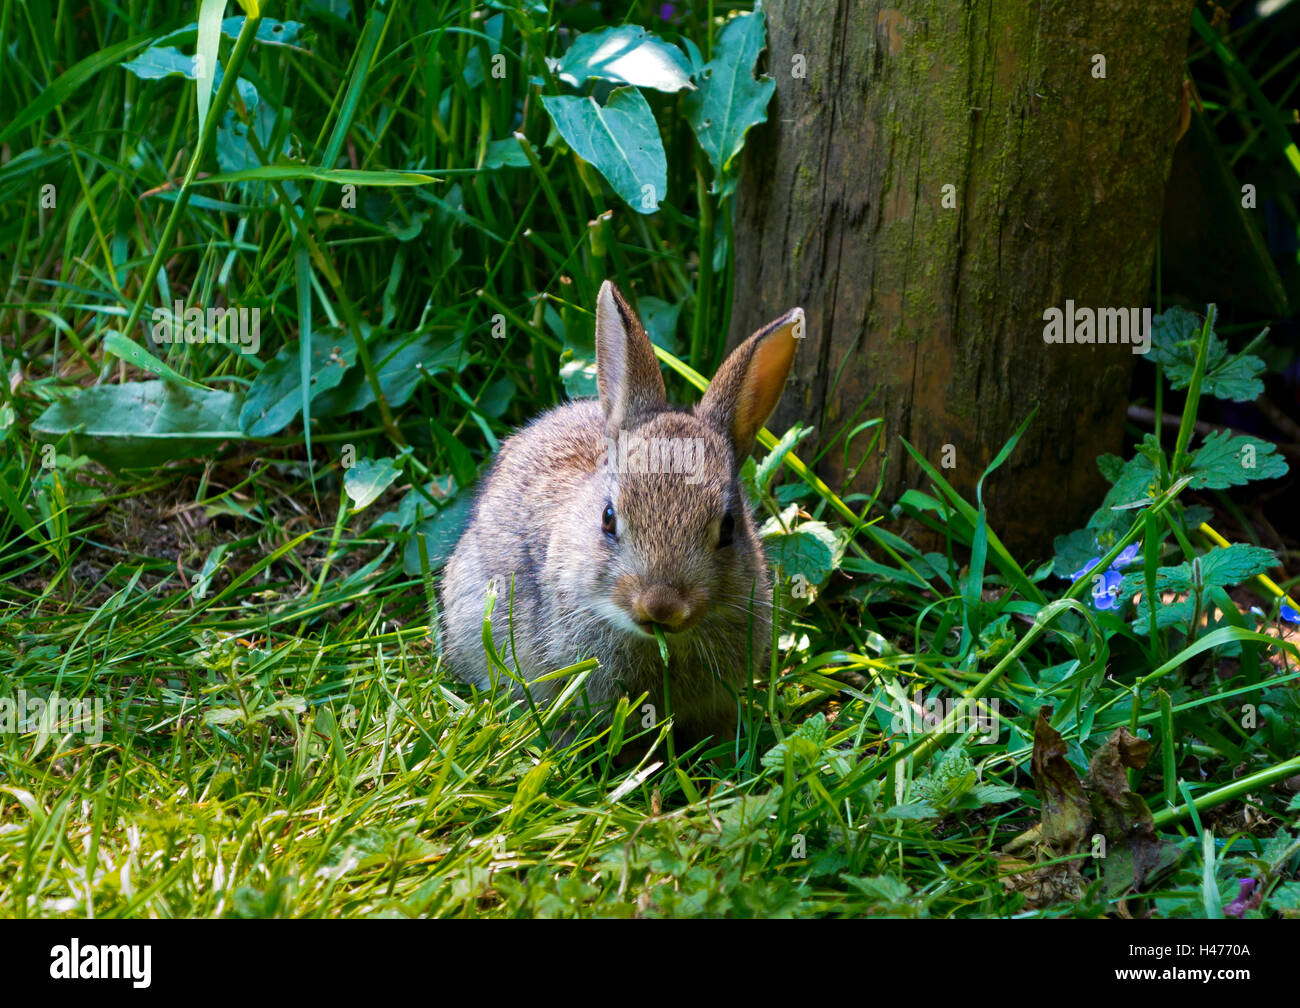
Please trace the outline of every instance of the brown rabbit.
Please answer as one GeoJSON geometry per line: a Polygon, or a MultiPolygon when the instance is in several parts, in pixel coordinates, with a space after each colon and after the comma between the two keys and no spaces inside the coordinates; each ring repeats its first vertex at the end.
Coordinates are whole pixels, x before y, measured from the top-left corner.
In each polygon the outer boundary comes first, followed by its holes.
{"type": "Polygon", "coordinates": [[[486,596],[490,585],[498,592],[491,627],[497,652],[539,703],[561,692],[564,681],[534,682],[537,678],[591,656],[600,662],[585,684],[589,699],[602,704],[648,692],[662,716],[663,664],[653,626],[662,626],[668,644],[670,697],[675,723],[687,737],[728,736],[737,722],[737,696],[767,660],[770,642],[771,594],[765,559],[736,473],[782,394],[803,324],[803,310],[794,309],[750,337],[725,360],[694,410],[669,407],[660,370],[646,332],[614,284],[606,280],[598,294],[595,335],[599,399],[570,402],[545,413],[506,441],[479,491],[471,519],[446,568],[442,588],[444,654],[457,678],[486,687],[492,677],[482,638],[486,596]]]}

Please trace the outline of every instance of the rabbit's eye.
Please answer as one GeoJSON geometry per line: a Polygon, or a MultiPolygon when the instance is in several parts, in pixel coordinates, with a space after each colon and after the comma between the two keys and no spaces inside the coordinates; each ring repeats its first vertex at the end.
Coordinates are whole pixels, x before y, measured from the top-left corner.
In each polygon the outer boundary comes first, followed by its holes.
{"type": "Polygon", "coordinates": [[[615,537],[616,533],[616,513],[611,503],[607,503],[604,509],[602,519],[602,530],[608,536],[615,537]]]}
{"type": "Polygon", "coordinates": [[[734,537],[734,518],[729,512],[722,517],[719,529],[718,547],[721,548],[729,546],[733,543],[734,537]]]}

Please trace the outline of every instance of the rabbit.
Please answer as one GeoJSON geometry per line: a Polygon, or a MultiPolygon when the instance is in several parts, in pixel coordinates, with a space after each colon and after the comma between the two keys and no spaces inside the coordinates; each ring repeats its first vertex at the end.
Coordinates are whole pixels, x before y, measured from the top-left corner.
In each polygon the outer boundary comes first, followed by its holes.
{"type": "Polygon", "coordinates": [[[496,652],[538,703],[554,698],[567,684],[535,679],[589,657],[599,662],[585,684],[588,699],[601,706],[647,693],[662,717],[664,667],[653,625],[663,628],[669,653],[669,698],[676,731],[694,739],[734,737],[739,697],[769,658],[772,601],[765,559],[737,473],[781,396],[803,328],[804,312],[797,307],[752,335],[725,359],[697,406],[686,411],[669,406],[659,365],[644,329],[616,286],[606,279],[599,290],[595,318],[598,399],[572,401],[546,412],[506,440],[477,495],[467,526],[446,566],[441,588],[443,655],[455,678],[484,687],[506,676],[490,670],[482,637],[488,587],[498,592],[490,623],[496,652]]]}

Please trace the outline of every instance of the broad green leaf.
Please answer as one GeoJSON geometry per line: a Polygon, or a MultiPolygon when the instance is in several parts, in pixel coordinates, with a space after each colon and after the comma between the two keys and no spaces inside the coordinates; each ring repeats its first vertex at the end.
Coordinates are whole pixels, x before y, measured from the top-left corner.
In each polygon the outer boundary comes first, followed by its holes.
{"type": "MultiPolygon", "coordinates": [[[[371,355],[385,399],[394,408],[404,405],[410,398],[423,376],[447,371],[456,366],[460,358],[460,338],[454,334],[426,334],[413,338],[404,334],[383,339],[371,347],[371,355]]],[[[313,411],[318,417],[333,416],[362,410],[375,402],[374,394],[361,368],[357,366],[351,369],[338,387],[323,394],[313,402],[313,411]]]]}
{"type": "Polygon", "coordinates": [[[595,167],[624,201],[634,210],[645,215],[656,212],[667,191],[667,162],[658,127],[646,99],[635,87],[625,87],[612,91],[604,108],[589,97],[543,96],[542,101],[560,134],[577,155],[595,167]]]}
{"type": "Polygon", "coordinates": [[[360,459],[354,465],[347,469],[344,479],[344,489],[353,502],[353,509],[358,511],[370,505],[401,475],[401,470],[391,457],[378,459],[360,459]]]}
{"type": "Polygon", "coordinates": [[[1213,431],[1193,454],[1188,472],[1193,476],[1190,489],[1222,489],[1230,486],[1243,485],[1253,480],[1277,478],[1287,473],[1288,467],[1285,457],[1276,453],[1276,445],[1248,435],[1232,437],[1227,431],[1213,431]]]}
{"type": "MultiPolygon", "coordinates": [[[[223,173],[231,174],[257,168],[265,164],[256,152],[248,136],[249,128],[232,110],[227,110],[218,129],[216,139],[216,150],[218,166],[223,173]]],[[[274,158],[278,155],[286,155],[291,151],[290,136],[286,133],[278,152],[271,147],[277,124],[277,112],[267,103],[261,103],[251,113],[252,128],[255,138],[268,157],[274,158]]]]}
{"type": "Polygon", "coordinates": [[[736,16],[726,24],[714,45],[714,57],[697,76],[698,89],[686,98],[686,112],[699,142],[714,168],[713,191],[727,195],[735,190],[738,171],[734,162],[743,147],[745,135],[751,127],[766,120],[766,110],[776,86],[770,76],[755,77],[753,70],[766,43],[764,15],[761,11],[736,16]]]}
{"type": "Polygon", "coordinates": [[[195,80],[195,57],[169,46],[156,46],[148,49],[137,58],[122,64],[122,67],[141,79],[159,79],[175,74],[195,80]]]}
{"type": "Polygon", "coordinates": [[[556,73],[559,79],[579,88],[587,79],[595,78],[672,93],[694,87],[690,80],[691,69],[681,51],[639,26],[629,24],[586,33],[576,39],[559,62],[556,73]]]}
{"type": "MultiPolygon", "coordinates": [[[[295,21],[280,21],[270,18],[263,18],[258,25],[255,35],[257,43],[276,45],[293,45],[299,41],[303,27],[302,23],[295,21]]],[[[183,46],[196,44],[197,36],[196,24],[190,24],[156,40],[155,45],[183,46]]],[[[232,39],[237,39],[242,31],[245,20],[244,16],[231,16],[223,19],[220,24],[221,33],[232,39]]]]}
{"type": "MultiPolygon", "coordinates": [[[[269,437],[281,431],[301,412],[303,404],[299,357],[296,349],[283,348],[259,374],[248,391],[240,415],[241,426],[248,437],[257,438],[269,437]]],[[[356,360],[356,347],[351,338],[334,330],[326,329],[313,333],[310,366],[313,397],[338,386],[356,360]]]]}
{"type": "Polygon", "coordinates": [[[196,389],[162,380],[90,387],[80,390],[53,403],[32,425],[33,433],[55,437],[73,432],[74,453],[87,455],[112,469],[154,467],[162,462],[212,453],[219,442],[244,437],[238,422],[240,397],[225,391],[196,389]]]}
{"type": "MultiPolygon", "coordinates": [[[[157,45],[145,50],[139,57],[121,66],[141,79],[150,80],[162,79],[171,76],[179,76],[198,82],[197,71],[199,67],[197,57],[188,55],[173,47],[157,45]]],[[[256,107],[261,99],[253,83],[241,78],[235,83],[240,96],[246,106],[251,109],[256,107]]],[[[223,68],[216,63],[210,78],[210,88],[218,87],[223,78],[223,68]]]]}
{"type": "Polygon", "coordinates": [[[482,167],[491,170],[507,167],[527,168],[531,163],[518,141],[513,138],[489,142],[482,167]]]}

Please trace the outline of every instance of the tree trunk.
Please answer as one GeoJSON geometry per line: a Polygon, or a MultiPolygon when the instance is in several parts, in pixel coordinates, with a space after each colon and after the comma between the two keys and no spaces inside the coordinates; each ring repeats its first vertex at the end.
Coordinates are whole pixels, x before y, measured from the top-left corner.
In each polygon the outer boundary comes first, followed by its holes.
{"type": "MultiPolygon", "coordinates": [[[[984,487],[992,526],[1026,563],[1049,554],[1051,536],[1081,525],[1105,490],[1094,461],[1099,453],[1119,449],[1134,351],[1131,345],[1048,344],[1044,340],[1046,310],[1145,306],[1167,174],[1179,124],[1181,86],[1192,0],[1047,0],[1029,5],[1020,0],[771,0],[768,10],[769,68],[777,87],[768,122],[750,137],[736,211],[736,292],[730,336],[732,345],[792,304],[805,307],[809,327],[773,428],[799,421],[818,425],[822,445],[868,417],[884,417],[885,504],[926,481],[898,441],[904,437],[969,497],[985,467],[1034,406],[1038,414],[1013,456],[984,487]]],[[[861,461],[870,431],[826,454],[820,472],[833,488],[861,461]]],[[[877,454],[860,470],[852,489],[868,492],[876,483],[884,456],[877,454]]]]}

